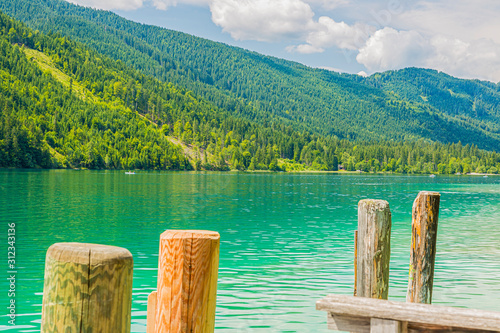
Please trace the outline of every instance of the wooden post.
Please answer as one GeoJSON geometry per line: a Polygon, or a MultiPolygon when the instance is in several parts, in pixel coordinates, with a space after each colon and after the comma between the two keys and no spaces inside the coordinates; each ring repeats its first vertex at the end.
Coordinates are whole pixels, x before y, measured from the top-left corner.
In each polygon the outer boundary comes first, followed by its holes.
{"type": "Polygon", "coordinates": [[[391,214],[388,202],[381,200],[361,200],[358,205],[358,223],[357,246],[356,245],[357,257],[356,288],[357,296],[383,299],[387,299],[388,293],[390,250],[391,220],[391,214]]]}
{"type": "Polygon", "coordinates": [[[155,319],[155,333],[175,332],[205,333],[214,332],[217,283],[220,235],[216,232],[191,230],[186,231],[176,230],[168,230],[161,235],[160,242],[159,268],[158,275],[156,312],[155,319]]]}
{"type": "Polygon", "coordinates": [[[435,260],[437,231],[440,199],[440,194],[437,192],[420,192],[414,202],[412,212],[412,239],[408,287],[407,298],[407,302],[422,303],[430,304],[432,300],[432,292],[435,260]]]}
{"type": "Polygon", "coordinates": [[[126,249],[118,247],[93,244],[71,243],[56,243],[48,249],[46,259],[41,328],[41,333],[64,332],[115,332],[126,333],[130,332],[131,318],[133,258],[130,252],[126,249]]]}
{"type": "Polygon", "coordinates": [[[354,242],[355,246],[354,251],[354,296],[357,296],[357,246],[358,232],[359,231],[355,230],[354,237],[354,242]]]}
{"type": "Polygon", "coordinates": [[[153,291],[148,297],[147,310],[147,328],[146,333],[154,333],[155,331],[155,327],[157,299],[157,291],[153,291]]]}
{"type": "Polygon", "coordinates": [[[370,333],[407,333],[407,323],[399,321],[376,318],[370,318],[370,333]]]}

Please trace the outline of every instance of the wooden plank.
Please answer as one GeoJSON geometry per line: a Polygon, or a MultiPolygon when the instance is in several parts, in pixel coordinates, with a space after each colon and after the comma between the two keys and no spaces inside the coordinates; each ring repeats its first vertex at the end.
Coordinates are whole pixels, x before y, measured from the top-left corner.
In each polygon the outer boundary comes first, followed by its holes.
{"type": "Polygon", "coordinates": [[[415,323],[444,326],[459,328],[495,331],[500,331],[500,312],[495,312],[479,310],[448,307],[426,304],[396,302],[369,298],[340,295],[330,295],[316,302],[316,309],[340,315],[355,317],[362,317],[387,319],[408,322],[409,327],[415,323]]]}
{"type": "Polygon", "coordinates": [[[414,202],[412,212],[412,239],[411,252],[407,298],[407,302],[422,303],[430,304],[432,300],[432,293],[435,261],[437,232],[440,198],[440,194],[436,192],[428,192],[422,191],[418,195],[414,202]]]}
{"type": "Polygon", "coordinates": [[[378,318],[371,318],[370,323],[370,333],[407,333],[407,323],[393,320],[382,319],[378,318]]]}
{"type": "MultiPolygon", "coordinates": [[[[355,333],[370,333],[373,328],[377,325],[372,322],[375,320],[380,321],[384,321],[384,319],[362,317],[358,317],[339,315],[331,313],[327,313],[327,325],[328,329],[336,331],[347,331],[355,333]]],[[[427,324],[402,322],[390,321],[398,324],[391,324],[401,326],[394,328],[389,327],[389,330],[382,330],[382,332],[388,332],[400,330],[403,333],[418,333],[422,332],[433,333],[447,333],[451,332],[458,333],[475,333],[496,332],[496,331],[477,329],[471,329],[448,326],[443,326],[427,324]]]]}
{"type": "Polygon", "coordinates": [[[358,232],[359,231],[355,230],[354,237],[354,296],[357,296],[357,246],[358,236],[358,232]]]}
{"type": "Polygon", "coordinates": [[[443,326],[427,324],[416,323],[408,324],[408,333],[418,333],[422,332],[431,333],[447,333],[451,332],[458,333],[492,333],[497,331],[478,329],[470,329],[457,327],[447,326],[443,326]]]}
{"type": "Polygon", "coordinates": [[[358,204],[358,229],[356,250],[357,248],[356,289],[357,296],[386,299],[388,298],[389,278],[390,246],[391,224],[391,214],[388,202],[383,200],[368,200],[361,200],[358,204]]]}
{"type": "Polygon", "coordinates": [[[147,323],[146,332],[149,333],[154,333],[155,331],[156,310],[157,300],[157,291],[152,291],[148,297],[147,310],[147,323]]]}
{"type": "Polygon", "coordinates": [[[132,293],[132,279],[133,259],[129,251],[123,248],[95,244],[69,243],[56,243],[48,249],[46,259],[42,314],[41,332],[130,332],[132,293]]]}
{"type": "Polygon", "coordinates": [[[160,248],[155,329],[155,333],[172,332],[191,332],[196,333],[213,332],[215,325],[215,311],[220,237],[217,232],[192,230],[168,230],[160,236],[160,248]]]}
{"type": "Polygon", "coordinates": [[[327,323],[328,329],[332,330],[341,331],[346,331],[356,333],[370,333],[370,318],[360,317],[355,317],[335,314],[331,313],[327,313],[327,323]]]}

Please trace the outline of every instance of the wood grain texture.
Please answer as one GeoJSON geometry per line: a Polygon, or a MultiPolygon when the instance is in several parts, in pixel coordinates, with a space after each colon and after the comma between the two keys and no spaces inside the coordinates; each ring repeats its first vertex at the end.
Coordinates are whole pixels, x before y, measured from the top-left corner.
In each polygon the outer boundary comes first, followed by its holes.
{"type": "Polygon", "coordinates": [[[48,249],[46,257],[41,332],[97,332],[101,333],[112,332],[129,333],[130,329],[132,292],[132,281],[133,259],[129,251],[123,248],[95,244],[75,243],[56,243],[48,249]]]}
{"type": "Polygon", "coordinates": [[[384,300],[340,295],[329,295],[323,299],[316,302],[316,309],[342,316],[366,318],[377,318],[407,322],[409,331],[414,331],[420,327],[424,333],[426,327],[433,328],[432,332],[438,331],[440,325],[442,329],[451,329],[450,331],[457,332],[474,330],[483,332],[488,331],[493,331],[500,332],[500,312],[496,312],[459,308],[448,307],[426,304],[396,302],[384,300]]]}
{"type": "Polygon", "coordinates": [[[407,298],[407,302],[422,303],[430,304],[432,300],[432,295],[436,248],[438,220],[440,199],[440,194],[436,192],[423,192],[419,193],[413,204],[412,215],[412,237],[407,298]]]}
{"type": "Polygon", "coordinates": [[[407,333],[407,323],[393,320],[382,319],[378,318],[371,318],[370,323],[370,333],[407,333]]]}
{"type": "Polygon", "coordinates": [[[157,298],[157,291],[153,291],[148,297],[147,310],[147,327],[146,332],[149,333],[154,333],[155,329],[156,312],[157,298]]]}
{"type": "Polygon", "coordinates": [[[193,230],[168,230],[161,235],[160,240],[159,270],[158,274],[157,297],[155,328],[155,333],[176,332],[213,332],[215,325],[215,314],[220,237],[217,232],[193,230]]]}
{"type": "MultiPolygon", "coordinates": [[[[327,326],[329,330],[344,331],[348,331],[354,333],[370,333],[372,327],[377,325],[375,318],[338,315],[331,313],[327,313],[327,326]],[[374,323],[375,321],[375,325],[371,325],[374,323]]],[[[420,333],[424,332],[429,333],[446,333],[450,332],[459,333],[491,333],[497,331],[478,329],[470,329],[458,327],[444,326],[430,324],[414,323],[400,322],[394,321],[395,325],[401,325],[396,329],[400,329],[402,333],[420,333]]]]}
{"type": "Polygon", "coordinates": [[[431,333],[447,333],[451,332],[458,333],[492,333],[497,331],[488,330],[480,329],[470,329],[458,327],[444,326],[416,323],[409,324],[407,329],[408,333],[418,333],[422,332],[431,333]]]}
{"type": "Polygon", "coordinates": [[[358,223],[357,244],[356,249],[357,253],[356,284],[356,296],[386,299],[388,298],[389,278],[390,246],[391,224],[391,214],[388,202],[381,200],[361,200],[358,204],[358,223]]]}
{"type": "Polygon", "coordinates": [[[355,333],[370,333],[370,318],[340,315],[332,313],[327,313],[327,327],[331,330],[352,332],[355,333]]]}
{"type": "Polygon", "coordinates": [[[357,296],[357,254],[358,256],[357,249],[358,235],[358,231],[356,230],[354,233],[354,292],[354,296],[357,296]]]}

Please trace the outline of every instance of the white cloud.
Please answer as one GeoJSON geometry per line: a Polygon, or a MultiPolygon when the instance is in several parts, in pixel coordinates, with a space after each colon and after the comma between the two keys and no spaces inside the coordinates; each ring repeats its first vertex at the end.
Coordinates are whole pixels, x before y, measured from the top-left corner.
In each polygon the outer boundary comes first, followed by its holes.
{"type": "Polygon", "coordinates": [[[436,36],[429,41],[434,49],[434,55],[426,59],[425,66],[440,70],[452,75],[465,78],[477,78],[489,80],[495,82],[500,82],[500,45],[488,39],[482,39],[469,42],[465,42],[455,38],[450,38],[442,36],[436,36]]]}
{"type": "Polygon", "coordinates": [[[367,41],[365,45],[360,49],[356,59],[358,62],[366,66],[366,68],[372,71],[376,71],[400,68],[412,63],[415,66],[421,65],[421,61],[427,57],[431,51],[429,43],[418,32],[412,31],[398,31],[392,28],[386,27],[375,32],[367,41]]]}
{"type": "Polygon", "coordinates": [[[109,10],[113,9],[128,10],[134,10],[142,7],[144,2],[143,0],[69,0],[67,1],[80,5],[100,9],[109,10]]]}
{"type": "Polygon", "coordinates": [[[181,4],[210,7],[213,22],[237,40],[251,40],[267,42],[286,42],[290,44],[285,50],[305,54],[320,53],[332,48],[342,50],[349,60],[354,56],[359,64],[365,66],[367,72],[395,69],[411,66],[433,68],[461,77],[487,79],[496,82],[500,81],[500,23],[498,17],[500,2],[496,0],[477,0],[473,2],[466,0],[389,0],[382,2],[362,0],[156,0],[68,0],[78,4],[97,8],[131,10],[150,5],[162,10],[181,4]]]}
{"type": "Polygon", "coordinates": [[[360,50],[356,60],[371,71],[382,71],[392,69],[399,69],[412,66],[436,69],[458,77],[484,79],[496,82],[500,79],[500,45],[486,39],[479,40],[469,43],[456,38],[452,38],[442,35],[426,38],[416,31],[398,31],[392,28],[384,28],[375,32],[360,50]]]}
{"type": "Polygon", "coordinates": [[[416,30],[429,35],[439,35],[437,34],[459,37],[467,41],[477,40],[483,38],[488,38],[500,44],[500,21],[498,18],[500,11],[500,2],[496,0],[477,0],[473,1],[465,0],[443,0],[435,1],[421,0],[415,2],[413,6],[399,15],[393,17],[391,24],[394,28],[405,30],[416,30]]]}
{"type": "Polygon", "coordinates": [[[324,48],[337,47],[342,49],[355,50],[362,46],[374,31],[372,27],[362,24],[349,25],[344,22],[336,22],[329,17],[323,16],[319,18],[314,30],[310,32],[306,40],[308,44],[317,48],[324,48]]]}
{"type": "Polygon", "coordinates": [[[224,29],[224,31],[230,33],[233,38],[239,40],[275,41],[279,40],[300,38],[306,35],[314,23],[313,20],[314,13],[309,5],[300,0],[213,0],[210,6],[213,22],[224,29]]]}

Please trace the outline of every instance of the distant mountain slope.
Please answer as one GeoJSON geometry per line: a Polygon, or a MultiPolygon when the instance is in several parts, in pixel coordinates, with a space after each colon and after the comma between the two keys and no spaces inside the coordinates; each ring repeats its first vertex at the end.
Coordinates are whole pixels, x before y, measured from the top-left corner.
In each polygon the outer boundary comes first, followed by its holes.
{"type": "Polygon", "coordinates": [[[273,121],[291,125],[298,130],[305,129],[324,135],[334,135],[342,138],[368,140],[414,140],[422,138],[434,141],[473,143],[484,149],[499,150],[500,142],[498,100],[500,96],[498,85],[475,81],[460,80],[432,71],[416,69],[378,74],[366,79],[355,75],[346,75],[307,67],[296,63],[262,55],[178,32],[128,21],[110,12],[81,7],[59,0],[3,0],[0,5],[1,10],[44,32],[57,31],[84,43],[104,54],[134,67],[161,80],[174,82],[189,89],[235,115],[262,123],[273,121]]]}
{"type": "Polygon", "coordinates": [[[377,73],[365,81],[375,87],[379,87],[390,95],[437,110],[446,116],[468,122],[472,121],[477,126],[494,133],[500,133],[500,85],[485,81],[458,79],[444,73],[435,70],[414,68],[407,68],[402,70],[377,73]]]}
{"type": "Polygon", "coordinates": [[[255,117],[255,121],[244,119],[243,113],[229,112],[177,85],[163,82],[127,66],[121,61],[112,59],[57,33],[46,35],[30,29],[0,12],[0,167],[80,167],[96,169],[144,169],[167,170],[175,169],[242,170],[336,170],[340,162],[347,170],[378,171],[405,173],[427,173],[484,172],[497,173],[500,169],[500,154],[479,149],[474,145],[428,143],[424,140],[355,142],[298,131],[274,119],[268,120],[255,117]]]}

